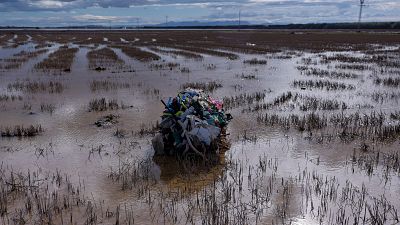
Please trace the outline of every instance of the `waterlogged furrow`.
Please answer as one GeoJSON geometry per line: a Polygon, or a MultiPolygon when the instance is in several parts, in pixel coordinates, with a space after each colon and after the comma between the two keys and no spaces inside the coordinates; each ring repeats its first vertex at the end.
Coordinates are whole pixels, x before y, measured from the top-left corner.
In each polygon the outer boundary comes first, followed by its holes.
{"type": "Polygon", "coordinates": [[[70,48],[67,46],[62,46],[56,51],[52,53],[44,60],[35,65],[35,69],[36,69],[43,72],[51,73],[60,74],[63,72],[70,72],[73,61],[74,58],[79,49],[77,48],[70,48]]]}

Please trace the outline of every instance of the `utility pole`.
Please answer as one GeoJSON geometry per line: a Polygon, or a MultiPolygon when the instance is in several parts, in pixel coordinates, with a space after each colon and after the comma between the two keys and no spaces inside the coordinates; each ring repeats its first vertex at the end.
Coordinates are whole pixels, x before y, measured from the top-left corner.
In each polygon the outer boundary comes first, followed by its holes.
{"type": "Polygon", "coordinates": [[[167,14],[166,19],[165,25],[167,28],[168,22],[168,16],[167,14]]]}
{"type": "Polygon", "coordinates": [[[359,14],[358,25],[358,29],[360,29],[362,14],[362,10],[365,5],[365,0],[360,0],[360,7],[359,14]]]}
{"type": "Polygon", "coordinates": [[[238,22],[238,26],[240,32],[241,26],[241,10],[239,10],[239,15],[238,15],[239,17],[238,22]]]}

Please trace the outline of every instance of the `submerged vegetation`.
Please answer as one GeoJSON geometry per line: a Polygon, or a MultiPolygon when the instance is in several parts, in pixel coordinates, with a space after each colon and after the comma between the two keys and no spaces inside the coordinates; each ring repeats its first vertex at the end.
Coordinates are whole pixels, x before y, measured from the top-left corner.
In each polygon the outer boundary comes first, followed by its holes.
{"type": "Polygon", "coordinates": [[[70,48],[67,46],[62,46],[56,51],[50,54],[46,59],[39,63],[35,65],[35,69],[45,72],[51,72],[57,74],[58,72],[58,74],[62,72],[70,72],[73,61],[74,58],[79,49],[77,48],[70,48]]]}
{"type": "Polygon", "coordinates": [[[196,59],[199,60],[203,59],[203,57],[202,55],[187,51],[179,50],[168,50],[162,49],[158,47],[151,47],[150,50],[160,53],[173,55],[178,56],[182,56],[186,58],[192,59],[196,59]]]}
{"type": "Polygon", "coordinates": [[[256,65],[263,65],[267,64],[267,60],[260,59],[254,58],[253,59],[247,60],[244,61],[245,64],[256,65]]]}
{"type": "Polygon", "coordinates": [[[0,127],[0,133],[2,137],[33,137],[38,135],[43,132],[41,125],[31,125],[26,127],[17,125],[13,127],[0,127]]]}
{"type": "Polygon", "coordinates": [[[107,69],[111,67],[112,68],[118,68],[122,67],[124,63],[111,48],[101,48],[103,49],[93,50],[87,53],[87,57],[89,60],[89,69],[98,71],[107,69]]]}
{"type": "Polygon", "coordinates": [[[17,69],[21,67],[23,63],[25,63],[29,60],[47,52],[49,50],[47,49],[38,49],[40,50],[32,51],[22,51],[13,55],[12,57],[0,60],[0,71],[1,69],[8,70],[13,69],[17,69]]]}
{"type": "Polygon", "coordinates": [[[297,68],[303,75],[310,76],[314,76],[324,78],[324,77],[336,79],[355,79],[359,77],[357,74],[351,73],[342,72],[325,70],[317,68],[313,68],[305,66],[298,66],[297,68]]]}
{"type": "Polygon", "coordinates": [[[28,93],[44,93],[46,92],[51,94],[56,93],[61,93],[64,91],[64,87],[62,83],[55,81],[45,82],[31,81],[27,80],[29,81],[17,81],[13,83],[8,84],[7,89],[12,92],[13,91],[20,91],[28,93]]]}
{"type": "Polygon", "coordinates": [[[3,94],[5,95],[0,95],[0,102],[5,101],[22,101],[23,99],[23,97],[18,95],[19,96],[15,95],[7,95],[3,94]]]}
{"type": "Polygon", "coordinates": [[[186,83],[182,84],[181,87],[182,89],[191,88],[195,89],[199,89],[203,90],[207,92],[212,92],[217,89],[222,87],[222,84],[219,83],[215,81],[210,81],[212,82],[204,82],[186,83]]]}
{"type": "Polygon", "coordinates": [[[377,78],[374,80],[375,84],[380,85],[382,84],[383,85],[391,87],[400,87],[400,78],[377,78]]]}
{"type": "Polygon", "coordinates": [[[370,139],[378,141],[390,141],[397,140],[400,136],[400,124],[388,125],[384,124],[386,116],[380,113],[374,112],[370,114],[359,115],[359,113],[349,114],[345,114],[341,113],[328,115],[323,113],[322,115],[312,112],[302,116],[293,114],[287,116],[283,115],[267,113],[263,115],[262,114],[258,115],[257,120],[260,123],[269,126],[280,127],[287,130],[291,128],[295,128],[299,131],[306,131],[311,132],[324,129],[323,133],[331,133],[330,138],[338,138],[345,141],[348,141],[356,139],[370,139]]]}
{"type": "Polygon", "coordinates": [[[323,80],[296,80],[291,84],[296,88],[307,88],[311,89],[314,88],[319,89],[323,89],[327,91],[347,90],[354,90],[355,86],[354,85],[331,81],[323,80]]]}
{"type": "Polygon", "coordinates": [[[102,99],[94,99],[89,102],[89,111],[103,111],[112,110],[116,110],[120,108],[120,106],[117,101],[118,100],[113,99],[111,100],[107,100],[104,98],[100,98],[102,99]]]}
{"type": "Polygon", "coordinates": [[[231,60],[235,60],[239,59],[239,56],[233,53],[218,51],[207,48],[198,47],[192,46],[186,46],[176,45],[172,47],[175,48],[191,52],[210,55],[214,56],[223,57],[227,58],[231,60]]]}
{"type": "Polygon", "coordinates": [[[151,52],[143,50],[137,47],[125,46],[113,46],[113,47],[121,49],[124,54],[128,55],[128,56],[141,61],[147,61],[160,60],[160,56],[157,55],[151,52]]]}
{"type": "Polygon", "coordinates": [[[92,80],[90,84],[90,88],[92,92],[101,91],[108,91],[120,89],[127,89],[131,87],[131,84],[126,82],[123,83],[119,82],[115,82],[107,80],[92,80]]]}

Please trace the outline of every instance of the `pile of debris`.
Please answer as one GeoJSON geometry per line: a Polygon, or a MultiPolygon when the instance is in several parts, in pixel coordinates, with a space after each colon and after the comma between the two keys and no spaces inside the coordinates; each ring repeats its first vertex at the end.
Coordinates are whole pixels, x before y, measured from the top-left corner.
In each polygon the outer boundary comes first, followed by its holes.
{"type": "Polygon", "coordinates": [[[186,89],[173,98],[169,98],[168,103],[162,102],[166,108],[162,116],[162,120],[159,125],[160,129],[159,133],[155,136],[152,142],[155,151],[155,155],[164,155],[177,156],[183,159],[190,159],[199,158],[207,162],[210,156],[216,155],[219,151],[219,143],[222,135],[225,135],[225,127],[232,118],[230,114],[224,112],[223,103],[208,96],[204,91],[195,89],[186,89]]]}

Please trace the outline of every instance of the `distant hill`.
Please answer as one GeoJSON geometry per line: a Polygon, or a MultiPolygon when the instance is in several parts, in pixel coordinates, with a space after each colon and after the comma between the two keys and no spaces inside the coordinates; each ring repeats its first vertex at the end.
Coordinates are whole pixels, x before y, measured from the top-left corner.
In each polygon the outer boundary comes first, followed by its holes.
{"type": "Polygon", "coordinates": [[[400,29],[400,22],[364,22],[359,24],[357,23],[321,23],[301,24],[297,24],[275,25],[265,25],[266,28],[273,29],[359,29],[357,28],[364,29],[400,29]]]}
{"type": "MultiPolygon", "coordinates": [[[[357,28],[364,29],[400,29],[400,22],[366,22],[358,24],[359,23],[322,23],[300,24],[269,24],[253,25],[246,22],[241,23],[240,29],[359,29],[357,28]]],[[[228,21],[231,23],[221,23],[217,22],[213,23],[204,23],[200,22],[196,23],[192,22],[168,23],[167,26],[165,24],[149,26],[142,27],[145,29],[209,29],[238,29],[239,27],[237,21],[228,21]]]]}
{"type": "MultiPolygon", "coordinates": [[[[185,21],[179,22],[171,21],[171,22],[153,25],[145,26],[148,27],[206,27],[211,26],[209,27],[220,26],[238,26],[239,22],[237,21],[213,21],[209,22],[201,21],[185,21]]],[[[246,21],[240,21],[241,25],[250,25],[250,23],[246,21]]]]}

